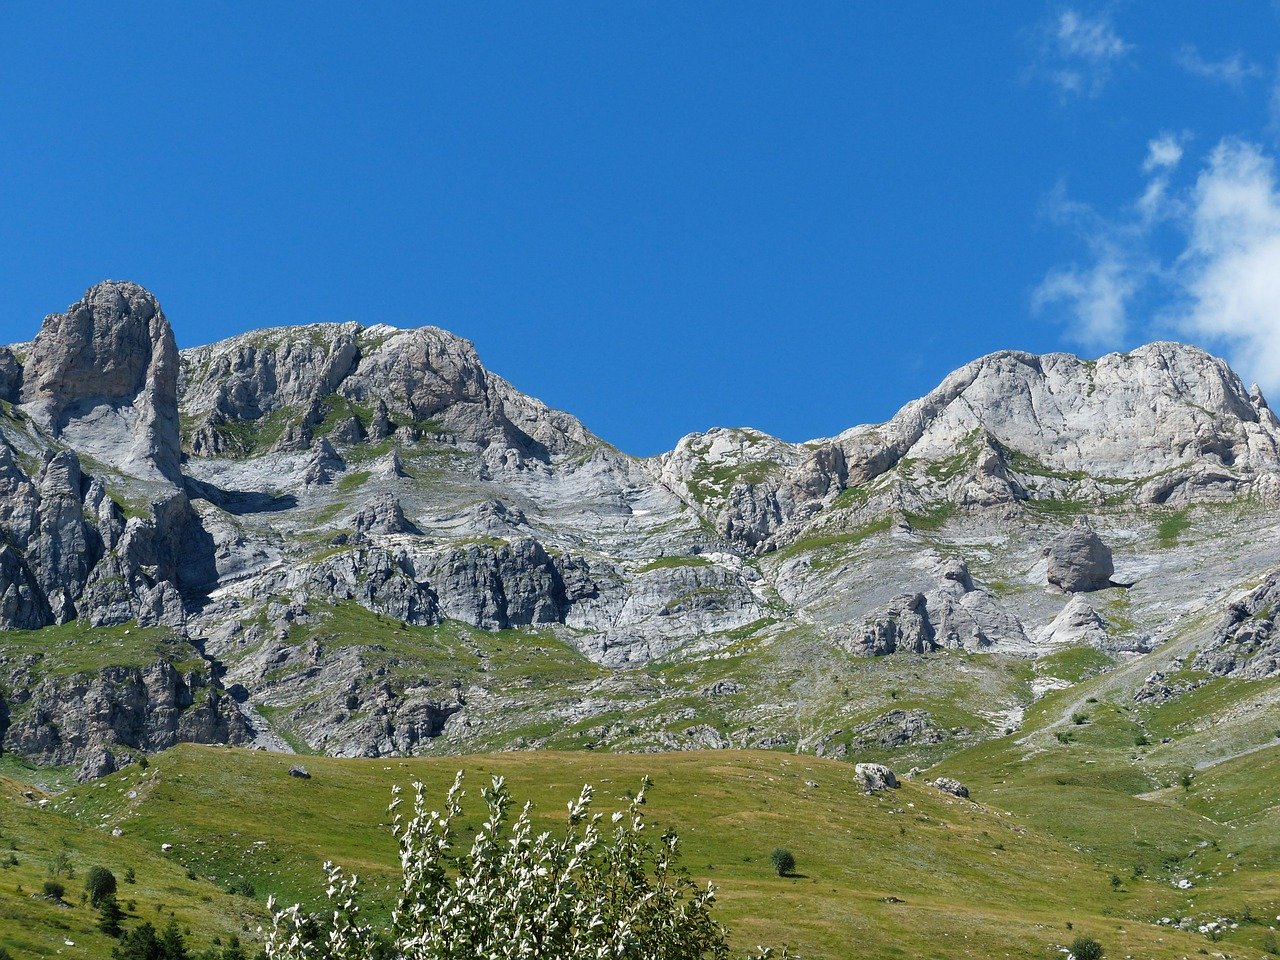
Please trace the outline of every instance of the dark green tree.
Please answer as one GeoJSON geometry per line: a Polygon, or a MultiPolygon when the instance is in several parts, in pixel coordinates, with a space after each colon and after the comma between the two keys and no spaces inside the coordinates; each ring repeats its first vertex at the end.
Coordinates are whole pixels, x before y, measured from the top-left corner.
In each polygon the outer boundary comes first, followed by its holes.
{"type": "Polygon", "coordinates": [[[85,890],[91,905],[96,908],[108,897],[114,897],[117,891],[117,882],[113,873],[107,868],[100,866],[95,866],[90,868],[86,875],[85,884],[85,890]]]}
{"type": "Polygon", "coordinates": [[[1070,951],[1075,960],[1102,960],[1104,953],[1103,947],[1095,939],[1085,936],[1077,936],[1073,941],[1070,947],[1070,951]]]}
{"type": "Polygon", "coordinates": [[[126,934],[112,952],[112,960],[164,960],[160,943],[153,925],[149,921],[145,921],[126,934]]]}
{"type": "Polygon", "coordinates": [[[123,932],[122,922],[125,918],[125,914],[114,895],[108,895],[101,900],[98,924],[98,929],[109,936],[119,938],[123,932]]]}
{"type": "Polygon", "coordinates": [[[160,960],[188,960],[188,954],[183,937],[174,918],[170,918],[160,938],[162,951],[160,960]]]}

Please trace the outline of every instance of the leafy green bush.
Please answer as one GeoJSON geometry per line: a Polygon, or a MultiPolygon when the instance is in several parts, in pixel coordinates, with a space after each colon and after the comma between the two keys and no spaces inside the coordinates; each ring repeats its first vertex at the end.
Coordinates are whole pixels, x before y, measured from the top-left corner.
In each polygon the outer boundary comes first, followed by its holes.
{"type": "Polygon", "coordinates": [[[1095,939],[1085,936],[1077,936],[1073,941],[1070,947],[1070,951],[1075,960],[1102,960],[1104,953],[1103,947],[1095,939]]]}
{"type": "Polygon", "coordinates": [[[45,896],[56,901],[61,901],[65,895],[66,891],[65,885],[59,880],[51,879],[44,882],[43,887],[43,891],[45,896]]]}
{"type": "Polygon", "coordinates": [[[783,848],[777,848],[773,850],[770,859],[771,863],[779,876],[786,876],[794,872],[796,865],[795,857],[789,849],[783,848]]]}
{"type": "Polygon", "coordinates": [[[96,908],[109,896],[114,897],[117,891],[117,882],[113,873],[105,867],[99,866],[94,866],[87,872],[85,880],[85,891],[91,905],[96,908]]]}
{"type": "MultiPolygon", "coordinates": [[[[326,863],[328,908],[311,914],[298,905],[273,912],[273,928],[268,932],[265,950],[268,960],[374,957],[389,945],[391,956],[411,956],[416,960],[517,957],[527,960],[596,960],[601,957],[654,960],[692,960],[727,957],[727,932],[710,917],[715,887],[698,888],[679,865],[679,839],[669,830],[654,842],[641,815],[648,779],[626,810],[614,813],[608,822],[590,811],[593,795],[589,786],[569,806],[564,837],[534,831],[529,805],[509,824],[510,794],[499,776],[482,792],[489,813],[464,854],[455,849],[460,834],[462,776],[460,772],[447,796],[443,814],[429,810],[423,785],[416,783],[412,815],[406,819],[398,812],[399,796],[391,804],[402,863],[402,886],[385,935],[360,921],[357,882],[331,863],[326,863]]],[[[772,951],[761,948],[757,958],[773,957],[772,951]]]]}

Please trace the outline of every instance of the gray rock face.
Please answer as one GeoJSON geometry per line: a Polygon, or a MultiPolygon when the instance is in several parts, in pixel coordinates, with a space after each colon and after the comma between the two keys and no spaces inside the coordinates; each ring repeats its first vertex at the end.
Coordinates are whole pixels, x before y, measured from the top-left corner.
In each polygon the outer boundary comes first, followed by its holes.
{"type": "Polygon", "coordinates": [[[1280,676],[1280,571],[1272,571],[1262,584],[1243,599],[1230,605],[1222,618],[1211,631],[1208,641],[1193,663],[1194,668],[1218,675],[1257,680],[1280,676]]]}
{"type": "Polygon", "coordinates": [[[26,409],[57,437],[64,438],[80,450],[137,475],[180,482],[177,394],[179,359],[172,331],[154,296],[134,283],[107,281],[93,287],[64,313],[47,316],[24,369],[22,396],[26,409]]]}
{"type": "Polygon", "coordinates": [[[20,403],[21,398],[23,379],[23,369],[12,349],[5,347],[0,347],[0,400],[12,404],[20,403]]]}
{"type": "Polygon", "coordinates": [[[90,776],[115,763],[112,752],[123,748],[152,751],[165,749],[179,742],[220,743],[243,743],[252,738],[248,725],[229,697],[198,674],[183,676],[169,662],[159,662],[147,668],[108,667],[99,674],[47,679],[30,691],[30,702],[22,716],[7,730],[5,748],[43,763],[75,765],[84,764],[82,774],[90,776]]]}
{"type": "Polygon", "coordinates": [[[855,768],[855,774],[862,784],[865,792],[872,793],[887,789],[895,789],[899,786],[897,778],[893,771],[885,765],[874,763],[856,763],[855,768]]]}
{"type": "Polygon", "coordinates": [[[1047,577],[1048,583],[1066,592],[1085,592],[1104,589],[1110,586],[1114,568],[1111,550],[1085,521],[1078,520],[1073,527],[1053,539],[1044,549],[1048,562],[1047,577]]]}

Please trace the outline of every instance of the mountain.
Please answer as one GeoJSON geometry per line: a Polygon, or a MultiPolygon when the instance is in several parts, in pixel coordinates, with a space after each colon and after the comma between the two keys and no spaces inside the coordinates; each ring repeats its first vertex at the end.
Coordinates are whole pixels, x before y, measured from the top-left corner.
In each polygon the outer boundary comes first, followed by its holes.
{"type": "MultiPolygon", "coordinates": [[[[158,301],[138,285],[108,280],[44,323],[34,342],[0,349],[0,728],[6,751],[92,779],[179,742],[235,744],[363,757],[547,746],[635,751],[730,746],[891,758],[925,766],[1018,728],[1045,691],[1079,682],[1082,661],[1092,673],[1151,669],[1153,696],[1176,698],[1215,677],[1256,685],[1262,712],[1277,709],[1274,575],[1280,564],[1280,424],[1257,388],[1247,388],[1224,362],[1190,346],[1162,342],[1093,360],[1005,351],[971,362],[886,422],[795,445],[746,428],[685,436],[670,454],[634,459],[485,369],[471,344],[445,331],[347,323],[265,329],[180,352],[158,301]]],[[[1232,756],[1253,716],[1226,717],[1206,756],[1232,756]]]]}

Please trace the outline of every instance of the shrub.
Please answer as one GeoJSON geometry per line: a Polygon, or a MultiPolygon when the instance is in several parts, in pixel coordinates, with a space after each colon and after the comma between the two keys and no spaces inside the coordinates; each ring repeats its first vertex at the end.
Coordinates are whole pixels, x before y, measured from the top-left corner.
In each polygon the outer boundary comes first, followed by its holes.
{"type": "Polygon", "coordinates": [[[124,874],[124,881],[127,883],[132,884],[136,883],[136,874],[135,869],[131,866],[126,866],[124,874]]]}
{"type": "Polygon", "coordinates": [[[1099,942],[1092,938],[1085,936],[1078,936],[1071,942],[1070,951],[1075,960],[1102,960],[1105,952],[1099,942]]]}
{"type": "Polygon", "coordinates": [[[779,877],[780,876],[786,876],[792,873],[796,867],[795,857],[789,849],[783,848],[777,848],[773,850],[770,860],[779,877]]]}
{"type": "Polygon", "coordinates": [[[113,873],[105,867],[99,866],[94,866],[87,872],[85,882],[85,891],[92,906],[96,908],[108,897],[114,897],[117,891],[117,882],[113,873]]]}
{"type": "Polygon", "coordinates": [[[1277,945],[1277,939],[1274,932],[1269,931],[1264,935],[1262,946],[1264,952],[1273,955],[1280,954],[1280,946],[1277,945]]]}
{"type": "Polygon", "coordinates": [[[1072,714],[1071,719],[1073,724],[1078,725],[1082,725],[1088,722],[1089,718],[1087,714],[1077,712],[1072,714]]]}
{"type": "MultiPolygon", "coordinates": [[[[600,957],[641,957],[664,960],[727,956],[727,933],[711,916],[715,887],[698,888],[679,865],[679,838],[670,830],[655,839],[641,816],[648,779],[626,809],[606,820],[590,811],[593,795],[589,786],[569,805],[564,837],[534,831],[529,804],[510,824],[511,796],[500,776],[483,793],[488,812],[465,853],[460,851],[462,780],[460,772],[447,796],[443,814],[430,810],[422,784],[416,783],[412,814],[406,819],[399,811],[399,796],[392,802],[393,830],[400,848],[403,883],[386,929],[389,945],[359,917],[357,881],[332,864],[326,863],[328,905],[321,913],[306,913],[300,905],[273,912],[273,925],[266,938],[265,953],[268,960],[307,960],[314,957],[375,957],[389,947],[389,956],[459,957],[458,944],[466,944],[467,957],[516,956],[530,960],[593,960],[600,957]]],[[[761,950],[757,957],[772,957],[772,951],[761,950]]]]}
{"type": "Polygon", "coordinates": [[[43,887],[44,896],[56,901],[61,901],[65,895],[66,891],[65,885],[59,880],[51,879],[44,882],[43,887]]]}

